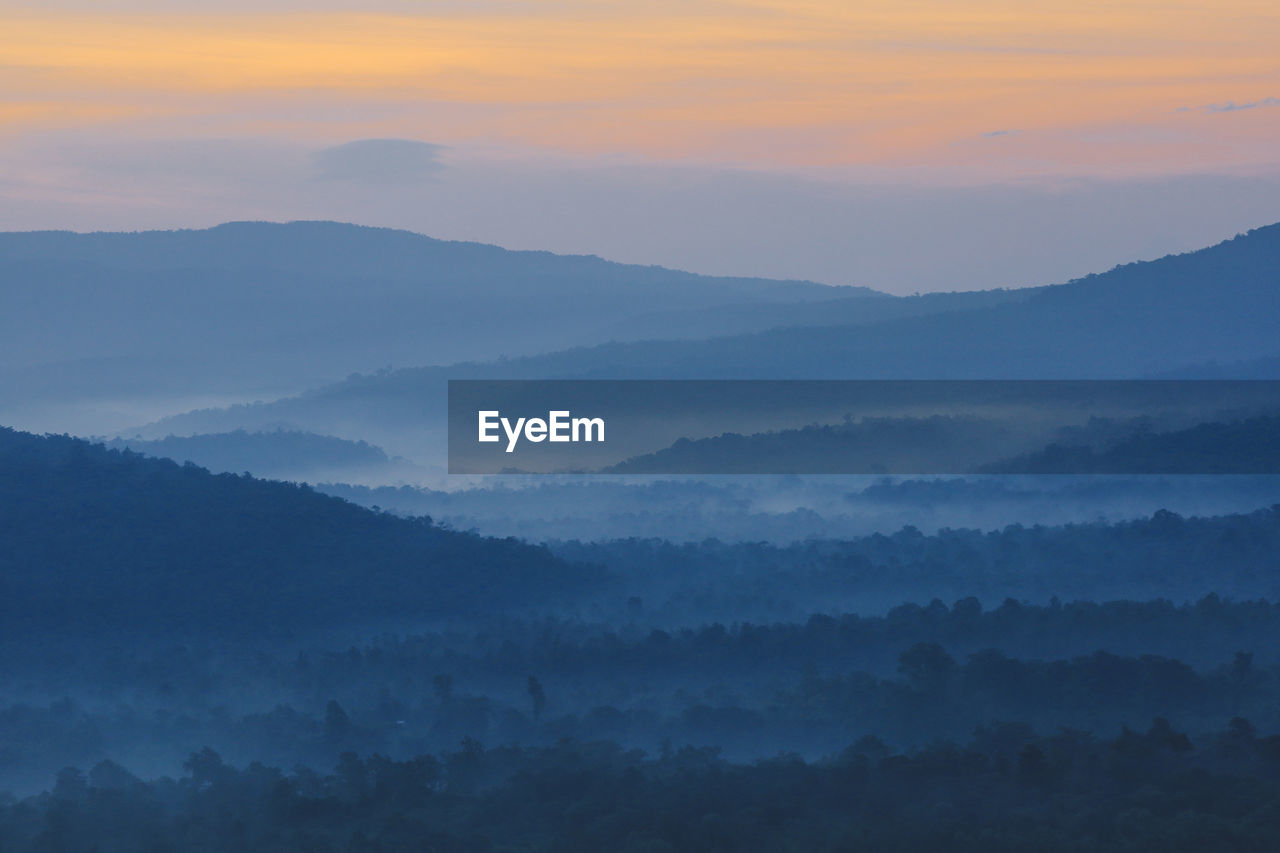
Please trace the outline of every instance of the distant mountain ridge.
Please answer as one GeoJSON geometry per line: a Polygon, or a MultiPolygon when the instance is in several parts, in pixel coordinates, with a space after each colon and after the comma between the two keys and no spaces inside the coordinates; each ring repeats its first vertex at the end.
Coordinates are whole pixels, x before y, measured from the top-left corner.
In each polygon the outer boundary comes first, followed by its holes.
{"type": "Polygon", "coordinates": [[[282,420],[346,437],[366,437],[398,453],[412,454],[441,415],[447,379],[590,378],[727,378],[731,379],[970,378],[1048,379],[1174,377],[1181,366],[1209,362],[1244,363],[1274,355],[1280,320],[1280,225],[1271,225],[1199,251],[1122,266],[1064,284],[1013,292],[1010,298],[952,299],[947,310],[868,323],[791,327],[698,340],[641,341],[573,348],[543,355],[399,370],[355,377],[274,403],[204,411],[164,420],[152,430],[178,432],[223,430],[282,420]],[[418,434],[407,442],[398,425],[412,425],[418,434]]]}
{"type": "Polygon", "coordinates": [[[232,432],[189,436],[167,436],[161,439],[118,438],[103,442],[108,449],[127,450],[155,457],[172,459],[180,463],[189,461],[217,473],[234,473],[249,472],[261,478],[311,481],[342,476],[349,478],[352,473],[371,469],[388,471],[396,469],[396,464],[379,448],[362,441],[351,441],[314,433],[278,428],[270,431],[252,432],[237,430],[232,432]]]}
{"type": "MultiPolygon", "coordinates": [[[[669,317],[729,306],[788,305],[841,298],[893,301],[867,288],[835,287],[810,282],[706,276],[657,267],[618,264],[595,257],[509,250],[483,244],[442,241],[405,231],[328,222],[230,223],[209,229],[128,233],[0,232],[0,280],[5,281],[6,310],[0,314],[0,393],[27,398],[103,399],[122,393],[280,393],[391,365],[420,365],[534,352],[646,336],[662,326],[658,319],[646,329],[632,328],[623,318],[659,311],[669,317]]],[[[768,314],[750,313],[740,322],[753,329],[773,322],[768,314]]],[[[683,323],[683,334],[704,335],[696,316],[683,323]]]]}
{"type": "Polygon", "coordinates": [[[983,473],[1044,474],[1104,473],[1119,474],[1173,473],[1198,474],[1280,474],[1280,416],[1257,416],[1238,421],[1204,423],[1182,430],[1141,433],[1101,449],[1079,444],[1055,443],[1033,453],[1024,454],[984,467],[983,473]]]}
{"type": "MultiPolygon", "coordinates": [[[[828,473],[1021,474],[1054,475],[1107,474],[1280,475],[1280,416],[1262,415],[1227,422],[1209,421],[1182,429],[1157,431],[1131,422],[1110,427],[1118,437],[1100,447],[1064,438],[1071,435],[1088,436],[1090,427],[1058,429],[1059,438],[1022,454],[1016,448],[1032,440],[1029,435],[1018,435],[1007,421],[935,416],[927,418],[874,418],[842,424],[813,425],[802,428],[750,434],[729,433],[694,440],[682,439],[656,452],[640,455],[605,468],[603,473],[633,474],[768,473],[824,474],[828,473]]],[[[1100,435],[1110,431],[1104,426],[1093,429],[1100,435]]]]}

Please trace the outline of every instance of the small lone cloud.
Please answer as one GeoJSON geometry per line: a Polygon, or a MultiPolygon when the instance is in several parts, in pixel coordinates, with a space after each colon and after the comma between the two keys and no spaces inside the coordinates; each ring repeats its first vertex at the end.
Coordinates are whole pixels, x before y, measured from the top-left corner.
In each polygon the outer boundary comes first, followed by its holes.
{"type": "Polygon", "coordinates": [[[987,138],[999,137],[1004,136],[1016,135],[1020,132],[1015,129],[1004,129],[986,132],[981,134],[982,137],[987,138]]]}
{"type": "Polygon", "coordinates": [[[366,139],[316,151],[313,161],[318,179],[362,182],[379,184],[411,182],[421,180],[444,168],[438,157],[445,147],[435,144],[407,139],[366,139]]]}
{"type": "MultiPolygon", "coordinates": [[[[1250,110],[1260,108],[1280,106],[1280,98],[1274,97],[1268,97],[1260,100],[1240,103],[1232,101],[1203,105],[1194,109],[1202,112],[1211,113],[1223,113],[1250,110]]],[[[1193,111],[1191,107],[1182,106],[1176,109],[1175,112],[1186,112],[1193,111]]]]}

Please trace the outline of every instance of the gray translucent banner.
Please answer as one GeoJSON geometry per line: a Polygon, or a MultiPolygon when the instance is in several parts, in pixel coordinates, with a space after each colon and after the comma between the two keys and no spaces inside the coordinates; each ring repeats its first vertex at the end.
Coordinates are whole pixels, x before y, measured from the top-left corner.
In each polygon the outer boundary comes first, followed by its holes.
{"type": "Polygon", "coordinates": [[[449,473],[770,474],[958,474],[985,473],[1085,474],[1280,474],[1280,381],[638,380],[457,380],[449,382],[448,435],[449,473]]]}

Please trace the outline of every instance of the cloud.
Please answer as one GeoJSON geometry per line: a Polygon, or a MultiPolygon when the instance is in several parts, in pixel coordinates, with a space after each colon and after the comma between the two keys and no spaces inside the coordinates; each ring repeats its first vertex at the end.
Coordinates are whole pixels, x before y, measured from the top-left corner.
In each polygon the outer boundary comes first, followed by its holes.
{"type": "Polygon", "coordinates": [[[1019,131],[1012,129],[1004,129],[992,131],[982,133],[981,136],[985,138],[989,138],[1012,135],[1017,135],[1019,131]]]}
{"type": "Polygon", "coordinates": [[[1220,113],[1247,110],[1258,108],[1280,106],[1280,98],[1269,97],[1257,101],[1247,102],[1238,104],[1231,101],[1206,105],[1200,108],[1205,112],[1214,113],[1220,113]]]}
{"type": "Polygon", "coordinates": [[[320,150],[312,156],[317,179],[382,184],[400,184],[419,181],[444,168],[438,158],[444,147],[436,144],[406,139],[364,139],[320,150]]]}

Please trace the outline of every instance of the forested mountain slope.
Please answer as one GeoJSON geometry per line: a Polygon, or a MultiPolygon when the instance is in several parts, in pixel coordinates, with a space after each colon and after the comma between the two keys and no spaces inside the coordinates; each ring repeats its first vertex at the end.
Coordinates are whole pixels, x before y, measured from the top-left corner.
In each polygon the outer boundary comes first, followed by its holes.
{"type": "Polygon", "coordinates": [[[570,565],[538,547],[443,529],[425,518],[408,519],[375,512],[300,486],[228,474],[214,475],[199,467],[117,451],[66,437],[39,437],[3,428],[0,433],[0,622],[4,635],[52,629],[64,634],[126,628],[141,635],[174,631],[244,636],[367,623],[377,619],[457,617],[577,594],[598,584],[598,571],[570,565]]]}

